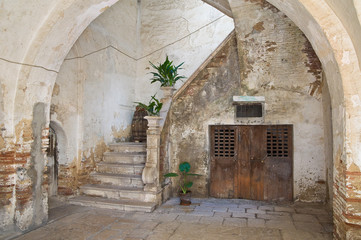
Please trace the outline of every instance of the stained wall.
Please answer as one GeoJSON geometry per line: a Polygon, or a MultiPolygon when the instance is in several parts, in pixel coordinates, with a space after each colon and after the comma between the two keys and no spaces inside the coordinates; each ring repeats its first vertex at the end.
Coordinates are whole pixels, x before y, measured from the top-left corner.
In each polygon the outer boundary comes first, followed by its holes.
{"type": "Polygon", "coordinates": [[[191,162],[195,167],[194,171],[204,176],[196,180],[195,189],[197,195],[208,196],[209,170],[209,139],[208,126],[214,124],[234,124],[234,111],[232,103],[232,95],[265,96],[265,124],[293,124],[294,130],[294,199],[304,201],[325,201],[329,185],[326,181],[333,182],[326,175],[326,162],[333,162],[328,158],[331,153],[325,149],[325,138],[330,131],[330,125],[325,129],[324,120],[330,116],[323,113],[323,81],[321,64],[307,39],[294,23],[281,12],[269,4],[256,2],[238,1],[231,5],[235,21],[237,42],[229,45],[222,50],[212,63],[195,78],[190,86],[174,101],[170,111],[169,128],[170,142],[167,151],[170,170],[175,171],[179,162],[187,160],[191,162]]]}
{"type": "MultiPolygon", "coordinates": [[[[65,158],[59,159],[59,194],[75,194],[79,185],[90,182],[89,173],[95,169],[96,163],[102,160],[103,153],[107,150],[107,143],[131,140],[131,123],[136,101],[148,102],[151,96],[159,91],[159,84],[150,84],[150,60],[154,63],[164,61],[167,54],[176,63],[185,62],[182,74],[189,76],[212,52],[234,27],[233,20],[201,1],[188,0],[186,4],[175,1],[152,1],[146,0],[141,2],[131,1],[120,1],[90,24],[76,42],[63,63],[53,90],[51,106],[51,120],[57,122],[64,130],[67,140],[65,158]],[[199,15],[200,10],[203,14],[199,15]]],[[[157,97],[161,99],[161,94],[157,93],[157,97]]]]}
{"type": "MultiPolygon", "coordinates": [[[[165,61],[166,54],[177,65],[184,62],[183,69],[178,72],[187,78],[191,76],[197,69],[234,28],[234,23],[232,19],[205,3],[199,0],[176,1],[170,0],[162,1],[147,0],[142,1],[139,9],[141,18],[139,45],[139,59],[137,65],[136,98],[140,101],[148,101],[150,95],[156,93],[159,99],[162,95],[158,83],[150,84],[149,78],[151,78],[149,61],[155,64],[165,61]]],[[[175,87],[178,89],[185,82],[178,82],[175,87]]]]}

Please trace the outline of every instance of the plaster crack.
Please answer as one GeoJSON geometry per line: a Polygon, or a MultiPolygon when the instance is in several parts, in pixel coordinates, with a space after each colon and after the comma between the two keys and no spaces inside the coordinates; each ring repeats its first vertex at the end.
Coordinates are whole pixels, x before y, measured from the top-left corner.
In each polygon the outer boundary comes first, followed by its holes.
{"type": "Polygon", "coordinates": [[[227,15],[223,15],[210,22],[201,27],[190,33],[173,42],[170,43],[150,53],[143,56],[136,60],[140,60],[149,56],[155,53],[156,52],[161,51],[161,50],[185,39],[189,37],[199,31],[205,28],[218,21],[227,15]]]}
{"type": "Polygon", "coordinates": [[[189,22],[186,18],[182,17],[182,19],[186,21],[186,25],[188,26],[186,26],[187,32],[190,32],[189,27],[189,22]]]}
{"type": "Polygon", "coordinates": [[[122,51],[111,45],[109,45],[107,46],[94,51],[88,53],[84,55],[75,57],[69,58],[64,59],[64,61],[67,61],[72,60],[85,58],[96,53],[100,52],[109,48],[111,48],[130,58],[136,61],[137,59],[127,54],[122,51]]]}
{"type": "Polygon", "coordinates": [[[55,70],[46,68],[46,67],[41,66],[37,65],[30,64],[24,63],[13,61],[0,57],[0,60],[10,63],[19,65],[24,66],[32,67],[37,68],[39,68],[47,71],[56,73],[58,74],[59,72],[55,70]]]}
{"type": "Polygon", "coordinates": [[[290,88],[280,87],[276,87],[274,88],[273,89],[273,90],[284,91],[286,91],[300,94],[301,95],[308,96],[312,96],[306,93],[305,92],[290,88]]]}
{"type": "MultiPolygon", "coordinates": [[[[131,56],[115,47],[111,45],[109,45],[105,47],[99,49],[88,53],[84,55],[75,57],[69,58],[64,59],[64,61],[79,59],[81,59],[101,51],[111,48],[128,57],[136,61],[143,59],[155,53],[156,52],[161,51],[161,50],[170,46],[187,38],[199,31],[218,21],[224,17],[226,16],[224,15],[221,16],[210,22],[190,33],[162,47],[153,51],[153,52],[147,54],[141,57],[137,58],[131,56]]],[[[188,22],[188,20],[184,18],[183,19],[188,22]]],[[[188,29],[188,25],[187,23],[187,27],[188,29]]]]}

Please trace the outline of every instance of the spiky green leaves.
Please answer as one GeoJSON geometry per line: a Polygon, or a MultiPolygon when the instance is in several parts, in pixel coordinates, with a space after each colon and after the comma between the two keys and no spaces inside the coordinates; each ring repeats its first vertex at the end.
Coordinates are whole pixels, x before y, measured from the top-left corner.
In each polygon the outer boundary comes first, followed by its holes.
{"type": "Polygon", "coordinates": [[[177,72],[184,63],[184,62],[180,64],[177,66],[173,65],[173,61],[169,61],[168,56],[166,56],[166,59],[164,63],[159,64],[159,66],[154,65],[153,63],[149,62],[153,68],[157,70],[157,72],[151,72],[152,75],[153,73],[153,78],[151,79],[151,83],[158,82],[160,82],[161,86],[164,87],[170,86],[174,86],[177,81],[182,79],[186,77],[180,76],[177,72]]]}
{"type": "Polygon", "coordinates": [[[151,99],[148,104],[148,105],[138,102],[134,102],[138,104],[137,106],[147,111],[150,116],[159,116],[161,108],[162,108],[163,104],[159,100],[155,98],[155,95],[154,95],[150,97],[152,98],[151,99]]]}

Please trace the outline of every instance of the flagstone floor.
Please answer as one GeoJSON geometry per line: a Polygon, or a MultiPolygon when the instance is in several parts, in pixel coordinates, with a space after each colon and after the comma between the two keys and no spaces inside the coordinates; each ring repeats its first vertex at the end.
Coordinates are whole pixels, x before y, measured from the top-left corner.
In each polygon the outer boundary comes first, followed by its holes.
{"type": "Polygon", "coordinates": [[[192,206],[179,206],[178,198],[172,198],[152,213],[130,212],[70,205],[63,202],[52,200],[48,223],[44,226],[13,239],[22,240],[37,240],[41,239],[52,240],[85,239],[94,240],[107,239],[139,240],[143,239],[152,240],[161,240],[165,239],[178,240],[188,240],[195,239],[200,240],[227,239],[263,240],[274,239],[287,240],[332,239],[332,215],[323,204],[296,203],[288,204],[274,204],[246,200],[204,199],[192,199],[192,206]]]}

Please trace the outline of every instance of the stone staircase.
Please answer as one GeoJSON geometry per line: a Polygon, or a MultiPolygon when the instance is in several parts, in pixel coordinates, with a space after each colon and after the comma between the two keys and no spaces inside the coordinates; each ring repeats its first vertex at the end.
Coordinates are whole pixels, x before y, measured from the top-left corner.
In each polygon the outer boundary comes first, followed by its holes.
{"type": "Polygon", "coordinates": [[[154,193],[144,191],[144,185],[142,179],[142,172],[145,165],[146,157],[146,147],[145,143],[116,143],[109,145],[110,152],[104,153],[103,161],[97,164],[97,172],[91,174],[91,180],[98,184],[88,184],[80,187],[80,196],[69,199],[69,203],[86,206],[91,206],[129,211],[135,211],[152,212],[157,205],[154,193]]]}

